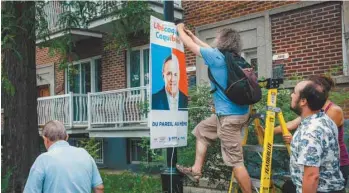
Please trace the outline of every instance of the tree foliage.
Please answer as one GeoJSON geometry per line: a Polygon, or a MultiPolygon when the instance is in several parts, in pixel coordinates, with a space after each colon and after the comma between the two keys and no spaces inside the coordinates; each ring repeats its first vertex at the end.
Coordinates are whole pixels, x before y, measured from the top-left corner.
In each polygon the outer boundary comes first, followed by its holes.
{"type": "MultiPolygon", "coordinates": [[[[129,48],[133,36],[140,33],[145,34],[149,33],[149,20],[150,15],[155,13],[150,8],[147,2],[121,1],[49,1],[21,2],[7,1],[2,3],[2,8],[1,51],[3,55],[2,60],[2,64],[9,63],[9,59],[17,64],[23,63],[23,66],[12,65],[18,69],[23,71],[28,70],[29,74],[25,74],[20,78],[15,78],[14,73],[10,65],[2,65],[2,73],[1,77],[2,87],[5,92],[5,96],[10,100],[12,95],[15,100],[20,94],[24,97],[27,91],[18,86],[21,81],[20,79],[28,78],[31,80],[36,80],[35,71],[35,41],[42,40],[40,47],[48,47],[50,56],[60,56],[59,65],[60,69],[66,69],[73,60],[79,60],[78,56],[74,54],[75,43],[70,31],[76,28],[87,29],[91,21],[98,18],[109,17],[113,19],[113,28],[106,35],[112,38],[106,49],[113,49],[120,51],[129,48]],[[50,34],[59,31],[64,33],[63,37],[54,39],[50,39],[50,34]],[[47,20],[55,13],[60,12],[57,23],[47,20]],[[27,42],[22,39],[33,41],[34,48],[29,46],[27,51],[23,51],[27,42]],[[29,63],[34,66],[26,66],[28,57],[34,60],[29,63]]],[[[9,192],[20,192],[27,176],[31,165],[36,155],[33,151],[27,151],[30,156],[22,155],[20,158],[14,154],[19,152],[11,144],[18,140],[24,142],[17,144],[19,149],[26,149],[33,146],[37,143],[38,135],[37,121],[32,121],[22,132],[9,134],[9,123],[21,123],[22,125],[28,120],[21,120],[9,112],[25,112],[28,117],[36,115],[36,111],[27,112],[19,108],[21,104],[29,104],[31,103],[22,98],[15,107],[4,108],[5,116],[5,146],[4,157],[16,162],[4,162],[3,176],[9,168],[13,168],[9,181],[9,192]],[[25,140],[17,138],[23,135],[27,137],[31,137],[31,140],[25,140]]],[[[36,96],[36,85],[35,81],[27,81],[32,94],[28,92],[28,96],[36,96]]],[[[31,108],[29,109],[36,109],[35,100],[31,108]]],[[[87,144],[88,147],[94,147],[93,144],[87,144]]],[[[14,129],[10,131],[21,131],[14,129]]],[[[39,153],[39,146],[36,152],[39,153]]],[[[36,97],[28,97],[31,99],[36,97]]]]}

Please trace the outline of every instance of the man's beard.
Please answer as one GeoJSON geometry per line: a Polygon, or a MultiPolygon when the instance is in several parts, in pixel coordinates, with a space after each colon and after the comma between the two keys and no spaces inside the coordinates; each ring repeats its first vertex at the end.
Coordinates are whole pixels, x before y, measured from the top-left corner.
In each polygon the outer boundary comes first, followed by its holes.
{"type": "Polygon", "coordinates": [[[296,105],[293,109],[292,105],[290,105],[290,109],[298,115],[300,116],[302,112],[302,110],[299,104],[299,101],[301,100],[297,100],[296,105]]]}

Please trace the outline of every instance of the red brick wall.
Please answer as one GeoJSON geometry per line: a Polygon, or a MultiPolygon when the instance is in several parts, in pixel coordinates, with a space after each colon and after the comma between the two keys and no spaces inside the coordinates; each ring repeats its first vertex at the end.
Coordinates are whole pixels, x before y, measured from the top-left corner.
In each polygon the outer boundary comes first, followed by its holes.
{"type": "MultiPolygon", "coordinates": [[[[57,53],[52,56],[49,55],[49,49],[47,48],[38,48],[37,46],[36,51],[36,65],[42,65],[54,63],[55,71],[55,87],[56,85],[55,92],[57,94],[64,94],[64,70],[59,70],[60,55],[57,53]]],[[[75,53],[73,57],[74,59],[72,60],[78,60],[85,59],[90,57],[97,56],[102,54],[102,40],[98,38],[90,38],[88,39],[82,40],[76,43],[74,49],[73,47],[73,52],[75,53]]]]}
{"type": "MultiPolygon", "coordinates": [[[[121,89],[127,87],[127,68],[126,70],[127,62],[126,60],[127,56],[127,51],[120,51],[118,54],[115,49],[105,49],[110,42],[112,42],[112,38],[106,36],[103,40],[103,44],[102,49],[103,47],[102,62],[102,91],[121,89]]],[[[145,45],[149,43],[149,38],[142,38],[142,36],[132,38],[134,42],[131,43],[132,47],[145,45]]]]}
{"type": "Polygon", "coordinates": [[[50,57],[49,54],[49,48],[41,48],[37,47],[36,50],[36,65],[42,65],[54,63],[59,61],[60,60],[60,56],[58,54],[54,54],[54,56],[50,57]]]}
{"type": "Polygon", "coordinates": [[[341,19],[341,2],[328,2],[313,6],[282,13],[271,17],[272,36],[273,52],[274,54],[286,52],[290,54],[289,60],[283,61],[285,65],[285,75],[287,78],[296,74],[300,76],[306,76],[314,74],[322,74],[334,68],[339,67],[339,74],[342,74],[342,54],[341,19]]]}
{"type": "MultiPolygon", "coordinates": [[[[212,24],[217,22],[242,16],[254,13],[260,12],[282,6],[288,4],[292,4],[297,2],[295,1],[290,2],[284,1],[275,2],[269,1],[270,2],[264,1],[182,1],[182,5],[184,10],[184,19],[186,24],[190,26],[194,31],[195,27],[201,26],[207,24],[212,24]]],[[[196,61],[195,55],[190,52],[186,50],[186,57],[188,66],[195,65],[196,61]]]]}
{"type": "MultiPolygon", "coordinates": [[[[338,67],[338,74],[342,74],[342,52],[341,29],[341,2],[325,2],[320,4],[287,12],[271,16],[273,54],[287,52],[290,54],[289,60],[283,61],[286,70],[285,75],[289,77],[296,73],[302,76],[307,76],[311,74],[319,74],[338,67]]],[[[182,5],[184,10],[184,19],[187,26],[194,31],[196,27],[238,17],[279,7],[288,4],[297,3],[297,1],[290,2],[285,1],[279,2],[262,2],[254,1],[250,2],[242,1],[182,1],[182,5]]],[[[196,65],[196,60],[195,55],[186,50],[187,65],[196,65]]],[[[349,118],[349,105],[342,105],[346,118],[349,118]]]]}
{"type": "Polygon", "coordinates": [[[55,94],[64,94],[64,72],[63,70],[59,70],[59,66],[60,56],[59,54],[54,54],[53,56],[49,56],[49,48],[38,48],[37,46],[36,51],[36,65],[44,65],[54,63],[55,83],[55,94]]]}
{"type": "MultiPolygon", "coordinates": [[[[112,90],[123,88],[125,88],[126,84],[126,69],[125,65],[126,61],[126,57],[125,52],[122,51],[118,53],[115,50],[103,49],[102,58],[102,89],[103,91],[112,90]]],[[[105,37],[107,38],[103,38],[103,48],[105,48],[112,40],[111,38],[105,37]]]]}

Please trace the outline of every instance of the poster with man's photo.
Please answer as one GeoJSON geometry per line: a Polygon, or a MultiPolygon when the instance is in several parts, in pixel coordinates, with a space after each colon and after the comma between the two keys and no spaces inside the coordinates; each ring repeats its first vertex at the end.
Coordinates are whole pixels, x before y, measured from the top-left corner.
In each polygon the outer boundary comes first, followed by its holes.
{"type": "Polygon", "coordinates": [[[187,146],[188,111],[188,85],[187,80],[184,47],[178,36],[175,24],[173,23],[163,21],[151,16],[150,43],[150,83],[151,87],[150,92],[151,95],[149,124],[150,126],[150,141],[152,149],[159,148],[187,146]]]}

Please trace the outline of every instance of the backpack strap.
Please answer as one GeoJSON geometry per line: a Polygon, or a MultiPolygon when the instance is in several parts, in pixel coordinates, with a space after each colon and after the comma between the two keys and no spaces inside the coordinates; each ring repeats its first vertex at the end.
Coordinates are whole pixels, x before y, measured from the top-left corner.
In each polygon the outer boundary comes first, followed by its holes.
{"type": "MultiPolygon", "coordinates": [[[[208,76],[211,82],[224,92],[224,90],[222,86],[216,81],[211,72],[209,68],[208,69],[208,76]]],[[[212,94],[216,91],[217,91],[217,88],[214,89],[209,92],[212,94]]]]}

